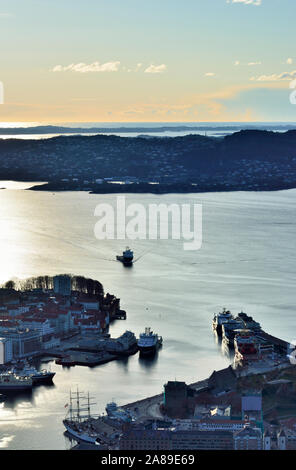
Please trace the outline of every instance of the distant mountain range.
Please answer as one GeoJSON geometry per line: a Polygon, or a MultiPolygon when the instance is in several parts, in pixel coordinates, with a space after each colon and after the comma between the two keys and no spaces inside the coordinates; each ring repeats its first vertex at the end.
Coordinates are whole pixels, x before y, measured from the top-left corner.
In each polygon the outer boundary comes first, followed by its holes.
{"type": "MultiPolygon", "coordinates": [[[[117,127],[90,127],[86,128],[82,127],[72,127],[49,125],[45,125],[26,127],[16,127],[10,128],[0,127],[0,135],[45,134],[72,134],[115,133],[133,133],[137,132],[146,133],[180,132],[201,131],[201,132],[214,131],[233,131],[242,129],[242,124],[235,123],[232,125],[182,125],[149,127],[134,126],[132,127],[123,126],[117,127]]],[[[272,130],[286,130],[295,129],[296,125],[280,123],[281,124],[272,123],[260,124],[253,123],[255,124],[248,124],[244,127],[247,129],[272,130]]]]}

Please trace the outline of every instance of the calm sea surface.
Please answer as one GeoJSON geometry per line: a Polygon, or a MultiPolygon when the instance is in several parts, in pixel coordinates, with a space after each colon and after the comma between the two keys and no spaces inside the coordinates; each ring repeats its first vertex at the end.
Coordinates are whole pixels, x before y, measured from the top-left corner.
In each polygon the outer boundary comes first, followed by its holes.
{"type": "MultiPolygon", "coordinates": [[[[75,367],[70,369],[63,369],[52,362],[51,367],[56,373],[53,387],[36,387],[31,396],[23,396],[0,403],[0,448],[21,449],[63,449],[69,447],[69,442],[63,435],[64,429],[62,423],[70,387],[78,387],[95,397],[97,412],[104,411],[105,404],[113,399],[121,405],[159,392],[167,380],[184,380],[189,383],[207,377],[213,370],[227,366],[230,360],[222,354],[212,335],[211,324],[213,313],[226,306],[236,313],[242,309],[254,317],[270,332],[290,341],[296,339],[295,296],[296,264],[295,259],[296,219],[296,190],[265,193],[219,193],[183,195],[127,195],[128,202],[155,203],[203,203],[203,245],[199,251],[184,251],[182,240],[136,240],[128,243],[134,250],[137,261],[131,269],[126,269],[113,259],[126,246],[125,241],[99,241],[94,237],[95,207],[100,202],[114,203],[115,195],[91,195],[80,192],[57,193],[28,191],[23,189],[2,189],[0,193],[0,281],[43,274],[68,273],[87,275],[102,282],[106,291],[120,297],[122,308],[127,311],[127,321],[116,321],[111,328],[112,337],[130,329],[137,335],[148,325],[164,337],[164,345],[155,362],[141,361],[137,355],[94,368],[75,367]]],[[[0,187],[21,188],[25,186],[0,182],[0,187]]]]}

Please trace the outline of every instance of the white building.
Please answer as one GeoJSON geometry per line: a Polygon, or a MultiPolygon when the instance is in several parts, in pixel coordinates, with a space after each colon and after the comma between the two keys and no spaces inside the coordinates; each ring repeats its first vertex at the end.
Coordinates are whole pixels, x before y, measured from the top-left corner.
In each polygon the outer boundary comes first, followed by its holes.
{"type": "Polygon", "coordinates": [[[12,342],[12,340],[8,338],[5,338],[1,337],[0,340],[0,364],[5,364],[9,362],[13,359],[12,342]]]}
{"type": "Polygon", "coordinates": [[[50,325],[50,321],[47,319],[43,319],[34,318],[30,319],[24,319],[21,321],[21,325],[25,328],[29,328],[31,330],[37,330],[39,331],[41,336],[44,336],[49,335],[54,333],[55,329],[50,325]]]}

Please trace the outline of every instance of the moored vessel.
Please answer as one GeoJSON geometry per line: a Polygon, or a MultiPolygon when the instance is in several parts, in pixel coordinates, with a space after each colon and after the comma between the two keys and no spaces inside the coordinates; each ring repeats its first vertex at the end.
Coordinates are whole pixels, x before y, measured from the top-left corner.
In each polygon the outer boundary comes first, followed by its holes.
{"type": "Polygon", "coordinates": [[[234,341],[235,353],[235,358],[237,361],[246,362],[258,359],[258,351],[259,353],[258,344],[256,338],[253,334],[251,330],[244,329],[242,330],[236,330],[236,333],[234,341]]]}
{"type": "Polygon", "coordinates": [[[159,335],[153,332],[150,328],[146,327],[144,333],[141,333],[137,343],[139,349],[140,355],[153,355],[162,344],[163,341],[161,336],[157,336],[159,335]]]}
{"type": "Polygon", "coordinates": [[[83,442],[95,444],[99,444],[98,434],[94,430],[91,422],[94,417],[90,411],[90,406],[96,403],[90,403],[90,398],[88,393],[87,397],[87,401],[86,406],[82,405],[81,407],[81,398],[85,398],[77,389],[77,392],[70,392],[70,403],[65,405],[66,408],[68,408],[66,418],[62,421],[69,435],[79,442],[83,442]],[[75,401],[76,406],[72,405],[75,401]],[[86,411],[86,415],[82,413],[86,411]]]}
{"type": "Polygon", "coordinates": [[[212,324],[214,331],[215,329],[217,333],[220,337],[222,334],[222,325],[232,319],[233,319],[233,315],[231,314],[230,310],[226,310],[224,307],[223,311],[216,314],[214,316],[212,324]]]}
{"type": "Polygon", "coordinates": [[[255,333],[257,333],[261,331],[261,327],[260,323],[255,321],[252,317],[241,311],[238,315],[237,318],[243,321],[244,325],[245,328],[251,330],[255,333]]]}
{"type": "Polygon", "coordinates": [[[32,389],[33,382],[31,378],[23,376],[23,377],[20,376],[11,371],[8,372],[0,374],[0,392],[3,392],[4,394],[8,392],[18,392],[27,391],[32,389]]]}
{"type": "Polygon", "coordinates": [[[55,375],[55,373],[45,369],[39,371],[33,366],[28,365],[30,364],[24,364],[22,368],[23,369],[17,370],[15,368],[15,372],[21,377],[30,377],[32,380],[33,385],[48,383],[52,383],[52,380],[55,375]]]}
{"type": "Polygon", "coordinates": [[[222,324],[222,339],[223,341],[228,347],[233,348],[234,346],[234,340],[236,333],[237,330],[242,329],[244,328],[244,324],[241,320],[237,319],[232,319],[222,324]]]}

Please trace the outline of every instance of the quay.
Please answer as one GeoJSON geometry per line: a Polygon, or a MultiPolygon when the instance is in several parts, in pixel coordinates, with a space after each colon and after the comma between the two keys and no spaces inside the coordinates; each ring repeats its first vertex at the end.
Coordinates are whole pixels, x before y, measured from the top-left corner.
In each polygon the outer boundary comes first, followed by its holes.
{"type": "MultiPolygon", "coordinates": [[[[163,393],[161,393],[156,395],[149,397],[121,406],[121,408],[131,412],[134,416],[135,414],[138,422],[147,420],[147,418],[162,419],[164,418],[163,414],[160,411],[160,406],[163,400],[163,393]]],[[[193,383],[188,386],[196,391],[204,390],[208,385],[208,379],[204,379],[193,383]]]]}

